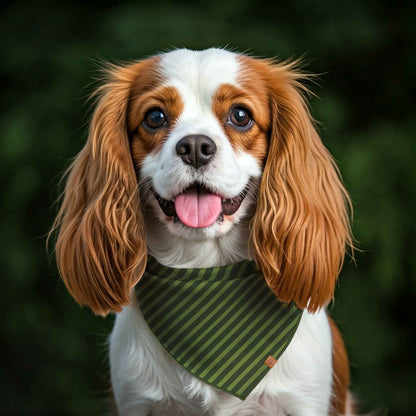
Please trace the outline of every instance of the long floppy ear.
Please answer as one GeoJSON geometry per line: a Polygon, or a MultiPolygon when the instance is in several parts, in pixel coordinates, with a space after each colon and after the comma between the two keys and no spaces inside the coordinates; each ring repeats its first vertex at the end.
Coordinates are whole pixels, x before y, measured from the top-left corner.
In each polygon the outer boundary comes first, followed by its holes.
{"type": "Polygon", "coordinates": [[[120,311],[122,307],[130,302],[131,290],[143,273],[146,263],[147,253],[145,232],[135,173],[129,147],[127,128],[127,109],[131,87],[139,75],[146,60],[123,68],[114,66],[109,69],[107,82],[97,90],[98,102],[91,122],[87,143],[69,168],[63,202],[53,228],[59,230],[56,246],[56,257],[61,276],[70,292],[77,302],[88,305],[96,314],[105,315],[110,311],[120,311]]]}
{"type": "Polygon", "coordinates": [[[327,304],[333,296],[336,280],[343,262],[346,244],[352,246],[348,208],[351,204],[348,195],[341,182],[338,170],[332,157],[322,143],[314,127],[306,104],[301,93],[303,89],[299,81],[301,75],[297,73],[292,64],[274,64],[265,61],[271,109],[271,124],[269,148],[259,192],[256,211],[252,226],[252,239],[257,263],[262,270],[270,287],[282,301],[289,302],[293,301],[301,308],[306,308],[312,313],[327,304]]]}

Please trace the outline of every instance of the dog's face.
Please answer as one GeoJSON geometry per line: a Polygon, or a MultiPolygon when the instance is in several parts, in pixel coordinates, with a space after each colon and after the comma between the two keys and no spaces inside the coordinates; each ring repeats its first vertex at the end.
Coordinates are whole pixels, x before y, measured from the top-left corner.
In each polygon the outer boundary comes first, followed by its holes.
{"type": "MultiPolygon", "coordinates": [[[[109,66],[106,81],[97,91],[98,101],[91,123],[88,141],[70,168],[64,199],[55,226],[59,231],[56,252],[61,275],[76,300],[90,306],[96,313],[105,314],[110,310],[118,311],[131,300],[131,289],[143,274],[147,257],[147,230],[157,227],[162,238],[171,239],[183,251],[189,247],[189,240],[196,244],[203,240],[232,236],[242,239],[241,235],[229,231],[245,228],[250,240],[237,247],[249,247],[268,284],[281,301],[295,301],[299,307],[315,311],[330,300],[347,244],[351,244],[347,205],[349,200],[333,160],[319,138],[302,95],[301,75],[294,64],[255,59],[218,49],[203,51],[176,50],[125,66],[109,66]]],[[[156,254],[170,258],[165,248],[156,254]]]]}
{"type": "Polygon", "coordinates": [[[163,55],[146,68],[147,74],[141,74],[144,79],[153,79],[149,88],[143,88],[140,77],[136,81],[138,85],[131,99],[128,117],[128,126],[133,159],[141,185],[143,201],[152,211],[160,221],[164,222],[171,233],[190,239],[213,238],[223,235],[248,212],[248,208],[255,203],[255,191],[259,182],[267,152],[270,126],[270,112],[266,90],[259,74],[255,76],[248,60],[223,50],[213,49],[200,52],[179,50],[163,55]],[[152,78],[151,73],[158,75],[156,79],[152,78]]]}

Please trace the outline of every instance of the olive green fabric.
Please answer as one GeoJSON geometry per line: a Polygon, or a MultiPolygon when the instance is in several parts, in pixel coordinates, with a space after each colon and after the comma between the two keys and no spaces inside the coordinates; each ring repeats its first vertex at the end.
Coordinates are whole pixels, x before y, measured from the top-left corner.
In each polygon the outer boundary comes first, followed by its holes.
{"type": "Polygon", "coordinates": [[[263,378],[283,353],[294,335],[303,312],[294,305],[280,302],[267,286],[261,273],[253,261],[245,261],[221,267],[202,269],[178,269],[165,267],[149,256],[146,272],[136,287],[137,298],[140,308],[150,328],[166,351],[192,375],[217,388],[244,400],[263,378]]]}

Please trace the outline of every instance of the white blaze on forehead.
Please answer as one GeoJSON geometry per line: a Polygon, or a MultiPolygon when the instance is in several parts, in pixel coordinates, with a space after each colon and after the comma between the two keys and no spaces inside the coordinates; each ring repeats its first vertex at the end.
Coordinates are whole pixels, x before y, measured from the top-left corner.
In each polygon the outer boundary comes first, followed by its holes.
{"type": "Polygon", "coordinates": [[[240,66],[236,54],[222,49],[211,48],[203,51],[195,51],[184,49],[176,50],[162,55],[160,65],[161,71],[167,84],[176,87],[183,96],[185,103],[185,107],[193,105],[206,106],[210,106],[212,96],[221,84],[237,84],[237,77],[240,66]]]}
{"type": "Polygon", "coordinates": [[[223,129],[212,110],[212,97],[222,84],[230,84],[237,85],[237,78],[240,68],[240,64],[236,54],[222,49],[211,48],[203,51],[196,51],[181,49],[170,52],[161,56],[160,67],[161,75],[165,80],[164,85],[175,87],[180,94],[184,107],[169,138],[174,141],[191,134],[203,134],[215,140],[219,152],[222,146],[220,142],[226,139],[223,129]]]}

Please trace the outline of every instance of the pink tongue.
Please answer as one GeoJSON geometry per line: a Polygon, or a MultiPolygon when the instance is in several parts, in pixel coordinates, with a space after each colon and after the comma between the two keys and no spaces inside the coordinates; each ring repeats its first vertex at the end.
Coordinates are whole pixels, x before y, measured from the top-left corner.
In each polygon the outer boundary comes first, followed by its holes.
{"type": "Polygon", "coordinates": [[[221,212],[221,197],[218,195],[207,193],[203,191],[199,192],[195,189],[191,189],[189,192],[178,195],[175,200],[175,206],[176,212],[180,220],[187,226],[195,228],[201,228],[210,226],[215,223],[221,212]]]}

